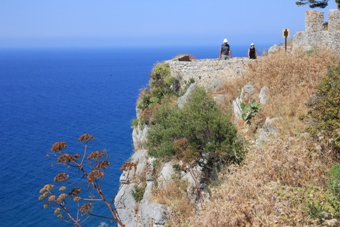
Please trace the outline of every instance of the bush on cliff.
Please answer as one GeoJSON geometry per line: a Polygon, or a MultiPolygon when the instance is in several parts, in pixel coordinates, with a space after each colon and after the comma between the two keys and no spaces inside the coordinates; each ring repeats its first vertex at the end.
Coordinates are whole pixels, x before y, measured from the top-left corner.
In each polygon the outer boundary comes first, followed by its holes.
{"type": "Polygon", "coordinates": [[[137,107],[143,110],[154,107],[155,105],[160,103],[160,102],[164,96],[170,94],[174,94],[176,89],[176,82],[175,78],[171,76],[170,72],[170,68],[169,64],[163,63],[158,63],[153,69],[150,75],[150,80],[149,85],[150,89],[145,88],[141,93],[139,99],[137,103],[137,107]]]}
{"type": "Polygon", "coordinates": [[[309,112],[310,117],[312,118],[314,123],[308,129],[311,133],[315,135],[319,132],[324,136],[327,141],[329,141],[332,146],[337,153],[337,155],[340,155],[340,108],[339,110],[340,102],[340,65],[333,70],[330,70],[327,75],[321,81],[317,88],[317,93],[315,97],[308,103],[311,108],[309,112]]]}
{"type": "Polygon", "coordinates": [[[230,117],[229,113],[220,109],[213,99],[212,100],[202,88],[196,88],[193,92],[191,97],[181,110],[176,104],[171,102],[171,100],[166,100],[154,115],[154,126],[150,128],[147,137],[147,146],[150,155],[154,157],[171,157],[175,156],[189,160],[194,160],[197,164],[210,170],[217,168],[223,164],[228,163],[239,163],[243,160],[242,147],[241,143],[238,138],[236,128],[230,121],[230,117]]]}
{"type": "Polygon", "coordinates": [[[138,124],[142,125],[143,124],[149,124],[152,120],[155,110],[165,96],[172,96],[176,95],[179,88],[179,82],[175,78],[171,76],[170,72],[170,68],[169,64],[165,63],[158,63],[153,69],[150,76],[149,88],[144,88],[140,93],[137,103],[137,108],[142,110],[138,124]]]}

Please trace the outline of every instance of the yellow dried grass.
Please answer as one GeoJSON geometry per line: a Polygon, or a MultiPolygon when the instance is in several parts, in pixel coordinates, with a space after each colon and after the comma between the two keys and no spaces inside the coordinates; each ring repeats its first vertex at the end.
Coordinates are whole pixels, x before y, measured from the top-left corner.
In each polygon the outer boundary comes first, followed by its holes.
{"type": "Polygon", "coordinates": [[[178,178],[166,181],[163,182],[162,187],[158,187],[153,190],[153,196],[152,201],[157,201],[158,203],[166,205],[168,209],[170,218],[168,222],[167,221],[167,226],[180,226],[186,222],[188,217],[194,215],[195,208],[195,204],[191,202],[187,195],[188,181],[179,180],[178,178]]]}

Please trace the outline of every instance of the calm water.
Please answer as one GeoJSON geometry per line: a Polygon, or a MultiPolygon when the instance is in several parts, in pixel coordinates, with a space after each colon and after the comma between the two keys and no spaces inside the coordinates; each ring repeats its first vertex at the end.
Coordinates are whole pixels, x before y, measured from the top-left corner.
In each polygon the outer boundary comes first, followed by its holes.
{"type": "MultiPolygon", "coordinates": [[[[53,209],[43,209],[43,201],[38,201],[39,191],[46,183],[53,183],[53,177],[58,173],[55,167],[50,167],[53,160],[45,157],[54,143],[58,141],[65,141],[68,145],[67,151],[71,153],[81,153],[83,148],[81,143],[77,142],[78,137],[86,132],[94,135],[95,139],[89,143],[89,151],[107,149],[110,156],[111,165],[108,170],[103,187],[104,193],[108,198],[112,198],[116,193],[119,185],[120,167],[132,155],[131,121],[135,116],[135,104],[140,89],[146,87],[148,80],[148,76],[154,64],[160,61],[167,60],[181,53],[189,53],[198,58],[217,58],[218,47],[209,47],[189,48],[178,47],[174,48],[87,49],[6,49],[0,50],[0,128],[1,132],[0,147],[0,225],[6,227],[18,226],[23,227],[72,226],[59,221],[53,214],[53,209]]],[[[106,220],[91,218],[82,226],[97,226],[106,220]]],[[[233,48],[234,56],[246,56],[247,47],[233,48]]]]}

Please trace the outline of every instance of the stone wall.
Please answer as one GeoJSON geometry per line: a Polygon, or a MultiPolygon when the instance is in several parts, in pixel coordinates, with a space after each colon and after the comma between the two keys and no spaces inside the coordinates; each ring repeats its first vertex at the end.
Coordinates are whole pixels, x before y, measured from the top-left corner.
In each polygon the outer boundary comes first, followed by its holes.
{"type": "Polygon", "coordinates": [[[224,81],[236,76],[242,76],[244,73],[250,61],[255,61],[245,58],[233,58],[228,60],[208,59],[195,60],[189,61],[179,61],[176,59],[166,61],[170,66],[171,75],[179,80],[182,88],[185,83],[185,81],[189,82],[191,78],[194,79],[197,85],[204,87],[209,90],[216,90],[224,81]]]}
{"type": "Polygon", "coordinates": [[[296,33],[293,38],[293,49],[298,47],[302,47],[307,50],[313,49],[313,48],[321,46],[326,46],[338,51],[340,50],[340,11],[336,9],[333,9],[329,11],[328,25],[328,29],[324,29],[324,12],[318,12],[314,10],[310,10],[306,11],[305,27],[305,31],[301,31],[296,33]]]}

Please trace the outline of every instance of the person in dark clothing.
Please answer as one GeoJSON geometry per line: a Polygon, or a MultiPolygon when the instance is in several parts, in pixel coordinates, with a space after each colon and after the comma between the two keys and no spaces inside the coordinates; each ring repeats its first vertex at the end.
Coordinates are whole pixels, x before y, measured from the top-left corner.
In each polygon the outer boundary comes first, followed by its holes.
{"type": "Polygon", "coordinates": [[[251,59],[255,59],[257,58],[257,54],[256,49],[253,42],[252,44],[251,42],[251,45],[249,49],[248,50],[248,58],[251,59]]]}
{"type": "Polygon", "coordinates": [[[228,43],[227,39],[224,39],[224,40],[219,52],[219,59],[226,60],[230,58],[232,58],[232,56],[230,46],[228,43]]]}

